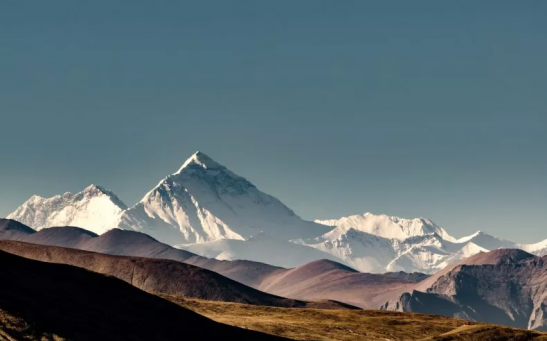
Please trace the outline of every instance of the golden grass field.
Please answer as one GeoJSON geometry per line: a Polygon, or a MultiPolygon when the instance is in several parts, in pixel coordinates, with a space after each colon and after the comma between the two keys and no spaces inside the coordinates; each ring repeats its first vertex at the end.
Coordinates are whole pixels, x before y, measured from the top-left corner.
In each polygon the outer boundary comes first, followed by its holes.
{"type": "Polygon", "coordinates": [[[440,316],[372,310],[312,309],[280,308],[189,299],[180,296],[160,295],[160,296],[219,322],[240,327],[298,340],[350,341],[373,340],[433,340],[498,341],[509,340],[513,341],[538,340],[547,340],[547,333],[542,333],[493,325],[470,322],[463,320],[440,316]]]}

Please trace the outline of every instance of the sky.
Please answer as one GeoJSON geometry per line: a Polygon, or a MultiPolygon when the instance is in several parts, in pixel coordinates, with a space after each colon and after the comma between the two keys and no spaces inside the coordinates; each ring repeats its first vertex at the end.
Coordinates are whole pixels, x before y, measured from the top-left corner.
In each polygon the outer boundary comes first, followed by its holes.
{"type": "Polygon", "coordinates": [[[77,192],[92,183],[111,189],[128,205],[134,204],[166,175],[174,172],[198,149],[255,184],[259,189],[280,199],[305,219],[332,218],[368,212],[407,217],[428,217],[457,237],[480,230],[518,242],[534,242],[547,238],[547,1],[284,1],[81,1],[2,1],[0,11],[0,216],[6,216],[32,195],[50,196],[68,191],[77,192]]]}

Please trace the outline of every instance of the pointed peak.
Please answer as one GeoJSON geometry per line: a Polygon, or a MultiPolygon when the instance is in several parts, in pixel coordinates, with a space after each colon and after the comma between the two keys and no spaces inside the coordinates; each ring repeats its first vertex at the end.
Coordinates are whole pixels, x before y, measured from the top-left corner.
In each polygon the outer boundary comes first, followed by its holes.
{"type": "Polygon", "coordinates": [[[109,191],[102,187],[94,184],[92,184],[90,185],[84,189],[84,192],[87,193],[96,193],[101,192],[99,193],[107,194],[109,191]]]}
{"type": "Polygon", "coordinates": [[[479,230],[477,231],[471,235],[469,237],[473,238],[481,236],[488,235],[481,230],[479,230]]]}
{"type": "Polygon", "coordinates": [[[197,166],[206,169],[211,169],[224,168],[224,167],[212,159],[201,151],[196,151],[191,157],[187,159],[181,167],[175,174],[179,174],[185,169],[193,166],[197,166]]]}

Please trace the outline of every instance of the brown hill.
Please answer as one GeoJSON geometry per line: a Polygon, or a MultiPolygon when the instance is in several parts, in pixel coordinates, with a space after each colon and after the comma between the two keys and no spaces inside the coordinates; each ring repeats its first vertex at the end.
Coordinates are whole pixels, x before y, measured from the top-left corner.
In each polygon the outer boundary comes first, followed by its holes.
{"type": "Polygon", "coordinates": [[[175,248],[169,245],[162,243],[147,235],[139,232],[116,229],[111,230],[99,236],[87,230],[75,227],[53,227],[41,230],[37,232],[27,226],[14,221],[10,221],[20,226],[26,233],[4,234],[0,231],[0,239],[23,241],[36,244],[75,248],[77,249],[115,255],[168,259],[179,261],[198,266],[219,273],[224,276],[252,287],[257,287],[265,277],[273,273],[285,269],[257,262],[243,260],[229,261],[220,261],[199,256],[187,251],[175,248]]]}
{"type": "Polygon", "coordinates": [[[377,309],[390,297],[398,296],[417,282],[411,276],[410,280],[404,276],[361,273],[344,265],[328,260],[319,260],[295,268],[278,271],[265,277],[257,288],[260,290],[282,296],[307,300],[315,300],[328,299],[343,302],[360,307],[377,309]]]}
{"type": "Polygon", "coordinates": [[[0,339],[9,340],[29,339],[34,340],[56,339],[83,340],[280,340],[276,337],[217,323],[189,310],[138,289],[116,278],[106,276],[68,265],[52,264],[31,260],[0,251],[0,263],[2,267],[0,278],[0,339]]]}
{"type": "Polygon", "coordinates": [[[170,259],[182,262],[186,261],[194,257],[201,258],[201,257],[187,251],[174,248],[166,244],[161,243],[146,234],[132,231],[117,229],[112,229],[101,235],[91,239],[77,246],[79,249],[96,252],[114,255],[131,256],[150,258],[170,259]]]}
{"type": "Polygon", "coordinates": [[[386,301],[397,297],[408,289],[410,285],[423,278],[422,274],[391,273],[383,275],[364,274],[338,263],[324,260],[314,262],[292,269],[286,269],[262,263],[244,260],[223,261],[201,257],[187,251],[178,249],[162,243],[147,235],[138,232],[116,229],[111,230],[99,236],[93,234],[86,230],[72,227],[53,227],[36,232],[22,240],[40,244],[69,247],[106,254],[175,260],[213,271],[241,283],[262,291],[299,300],[332,300],[367,308],[378,308],[386,301]]]}
{"type": "Polygon", "coordinates": [[[68,226],[64,227],[59,227],[43,229],[27,236],[20,240],[30,243],[63,247],[75,248],[79,248],[79,246],[84,244],[88,241],[97,237],[98,235],[90,231],[76,227],[68,226]]]}
{"type": "Polygon", "coordinates": [[[115,255],[135,256],[139,257],[169,259],[187,263],[216,272],[224,276],[249,286],[257,287],[264,277],[283,269],[284,268],[277,267],[262,263],[244,260],[226,261],[220,261],[199,256],[187,251],[175,248],[169,245],[160,242],[145,234],[137,232],[118,229],[113,229],[97,237],[78,245],[77,248],[84,250],[115,255]]]}
{"type": "Polygon", "coordinates": [[[21,242],[0,240],[0,250],[28,258],[45,262],[66,264],[79,267],[118,278],[138,288],[149,292],[153,292],[219,301],[236,302],[260,305],[286,307],[302,307],[308,304],[302,301],[287,299],[262,292],[220,275],[214,272],[181,262],[164,259],[154,259],[135,257],[115,256],[67,248],[40,245],[21,242]]]}

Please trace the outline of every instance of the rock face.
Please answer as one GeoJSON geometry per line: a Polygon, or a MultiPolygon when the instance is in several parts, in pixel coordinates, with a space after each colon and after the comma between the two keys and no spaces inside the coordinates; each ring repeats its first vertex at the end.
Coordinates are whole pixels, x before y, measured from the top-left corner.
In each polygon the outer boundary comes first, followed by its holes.
{"type": "Polygon", "coordinates": [[[36,195],[32,197],[6,218],[16,220],[37,230],[55,226],[77,226],[91,231],[98,234],[103,233],[117,226],[122,212],[127,208],[115,194],[110,191],[95,185],[91,185],[81,192],[74,194],[68,192],[62,195],[57,195],[50,198],[43,198],[36,195]]]}
{"type": "Polygon", "coordinates": [[[547,330],[547,256],[542,258],[517,249],[501,249],[490,252],[478,254],[448,268],[416,285],[413,290],[402,294],[398,299],[387,302],[382,308],[389,310],[409,311],[433,314],[438,314],[506,325],[515,327],[542,330],[547,330]]]}

